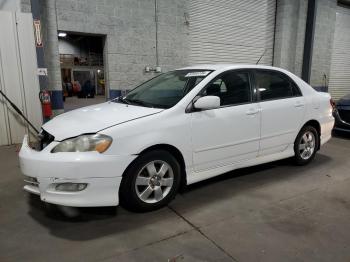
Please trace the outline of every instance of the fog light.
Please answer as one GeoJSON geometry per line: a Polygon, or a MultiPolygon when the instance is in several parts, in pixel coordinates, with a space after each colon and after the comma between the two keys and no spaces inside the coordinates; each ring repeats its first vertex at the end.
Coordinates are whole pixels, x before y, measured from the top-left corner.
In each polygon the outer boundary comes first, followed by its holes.
{"type": "Polygon", "coordinates": [[[73,192],[80,191],[84,190],[87,186],[87,183],[60,183],[55,186],[56,191],[60,191],[73,192]]]}
{"type": "Polygon", "coordinates": [[[33,183],[38,184],[38,182],[37,178],[34,177],[24,176],[24,181],[28,183],[33,183]]]}

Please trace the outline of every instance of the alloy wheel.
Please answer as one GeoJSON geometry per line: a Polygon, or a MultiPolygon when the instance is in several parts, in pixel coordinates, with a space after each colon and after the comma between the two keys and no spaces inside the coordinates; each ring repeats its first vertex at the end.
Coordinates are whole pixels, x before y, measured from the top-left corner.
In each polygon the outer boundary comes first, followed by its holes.
{"type": "Polygon", "coordinates": [[[298,146],[300,157],[304,160],[308,160],[313,154],[315,150],[316,141],[314,133],[310,131],[308,131],[304,133],[300,140],[299,147],[298,146]]]}
{"type": "Polygon", "coordinates": [[[135,185],[136,192],[139,199],[146,203],[156,203],[160,201],[166,197],[170,192],[174,182],[174,175],[173,170],[169,164],[164,161],[160,160],[155,160],[148,163],[141,169],[136,178],[135,185]]]}

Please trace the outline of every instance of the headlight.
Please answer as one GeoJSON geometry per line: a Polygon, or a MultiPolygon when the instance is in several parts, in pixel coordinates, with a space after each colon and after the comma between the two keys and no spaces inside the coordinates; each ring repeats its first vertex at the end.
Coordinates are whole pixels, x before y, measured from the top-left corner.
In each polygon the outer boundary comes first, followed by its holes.
{"type": "Polygon", "coordinates": [[[65,140],[60,143],[51,150],[52,153],[63,152],[81,152],[96,151],[100,153],[102,153],[106,151],[111,144],[112,142],[112,138],[108,136],[100,134],[96,134],[92,135],[83,135],[78,137],[65,140]]]}

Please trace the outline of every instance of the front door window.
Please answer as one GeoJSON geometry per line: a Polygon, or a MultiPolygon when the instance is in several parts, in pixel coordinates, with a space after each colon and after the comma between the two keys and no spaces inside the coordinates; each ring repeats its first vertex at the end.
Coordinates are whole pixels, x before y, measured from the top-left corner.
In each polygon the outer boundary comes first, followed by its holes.
{"type": "Polygon", "coordinates": [[[202,95],[203,96],[209,95],[214,96],[218,96],[221,101],[221,106],[227,106],[247,103],[252,101],[250,100],[252,99],[249,78],[248,72],[233,71],[229,71],[231,72],[226,72],[222,74],[217,77],[203,90],[202,95]]]}

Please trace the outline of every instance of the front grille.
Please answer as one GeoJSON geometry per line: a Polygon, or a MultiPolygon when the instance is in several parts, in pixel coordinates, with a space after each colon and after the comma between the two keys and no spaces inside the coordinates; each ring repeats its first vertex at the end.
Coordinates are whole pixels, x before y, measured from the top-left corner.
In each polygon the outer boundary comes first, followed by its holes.
{"type": "Polygon", "coordinates": [[[42,129],[38,136],[39,141],[37,150],[40,151],[42,150],[52,142],[54,141],[54,136],[53,136],[44,130],[42,129]]]}
{"type": "Polygon", "coordinates": [[[350,123],[350,110],[348,110],[338,109],[338,113],[339,113],[341,119],[346,122],[349,123],[350,123]]]}

